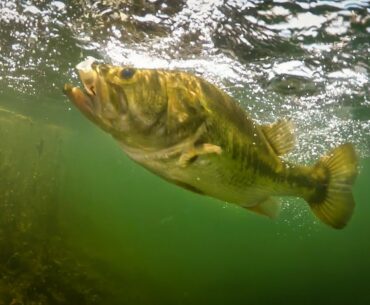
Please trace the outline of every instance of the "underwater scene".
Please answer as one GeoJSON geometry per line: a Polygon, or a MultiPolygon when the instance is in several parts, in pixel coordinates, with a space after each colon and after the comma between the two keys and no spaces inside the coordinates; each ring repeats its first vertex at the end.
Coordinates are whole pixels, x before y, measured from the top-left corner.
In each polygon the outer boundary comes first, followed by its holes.
{"type": "Polygon", "coordinates": [[[0,0],[0,305],[186,305],[359,304],[370,304],[370,0],[323,1],[161,0],[0,0]],[[133,153],[149,145],[156,147],[163,142],[175,144],[176,152],[165,150],[165,158],[177,154],[174,162],[161,167],[159,161],[155,166],[133,153]],[[192,123],[165,134],[161,121],[175,112],[178,124],[197,117],[205,108],[212,127],[192,123]],[[158,127],[155,139],[147,130],[118,124],[113,116],[127,111],[136,111],[131,121],[158,127]],[[243,146],[248,138],[257,140],[266,150],[244,153],[243,146]],[[250,137],[231,133],[244,119],[253,131],[250,137]],[[161,101],[172,99],[175,106],[165,112],[154,107],[161,101]],[[202,108],[188,108],[184,101],[202,101],[202,108]],[[278,166],[287,171],[286,179],[276,178],[278,166]],[[247,183],[253,175],[261,183],[255,187],[247,183]],[[177,146],[189,135],[190,146],[177,146]],[[190,170],[202,164],[206,165],[199,172],[190,170]],[[181,84],[182,94],[173,91],[181,84]],[[153,118],[158,109],[162,119],[153,118]],[[232,176],[218,175],[223,170],[232,176]]]}

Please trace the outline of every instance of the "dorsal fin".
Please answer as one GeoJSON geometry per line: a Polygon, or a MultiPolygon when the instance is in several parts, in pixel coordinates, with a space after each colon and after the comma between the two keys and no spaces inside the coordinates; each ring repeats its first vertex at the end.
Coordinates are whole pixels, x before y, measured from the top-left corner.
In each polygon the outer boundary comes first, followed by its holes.
{"type": "Polygon", "coordinates": [[[295,138],[293,129],[294,125],[290,120],[284,120],[282,119],[272,124],[266,125],[262,125],[262,130],[269,143],[277,155],[280,156],[285,154],[289,152],[294,148],[295,142],[295,138]]]}

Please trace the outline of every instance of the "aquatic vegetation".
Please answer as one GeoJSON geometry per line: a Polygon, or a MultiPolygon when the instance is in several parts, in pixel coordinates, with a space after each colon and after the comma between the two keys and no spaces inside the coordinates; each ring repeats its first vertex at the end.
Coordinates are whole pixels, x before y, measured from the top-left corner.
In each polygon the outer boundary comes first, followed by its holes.
{"type": "Polygon", "coordinates": [[[67,131],[61,127],[38,122],[25,115],[0,107],[0,136],[2,144],[0,151],[0,292],[0,305],[29,305],[36,304],[40,305],[75,304],[98,304],[100,296],[97,286],[99,282],[92,274],[88,274],[88,267],[66,248],[59,225],[59,211],[62,207],[60,196],[60,185],[63,180],[62,155],[62,145],[67,136],[67,131]]]}

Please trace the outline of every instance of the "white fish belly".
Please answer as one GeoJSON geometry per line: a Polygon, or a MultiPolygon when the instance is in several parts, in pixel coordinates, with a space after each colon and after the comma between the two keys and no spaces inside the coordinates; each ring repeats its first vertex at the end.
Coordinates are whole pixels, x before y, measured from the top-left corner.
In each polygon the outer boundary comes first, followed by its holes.
{"type": "Polygon", "coordinates": [[[241,174],[237,172],[237,166],[233,166],[233,162],[223,159],[219,156],[200,156],[193,162],[187,166],[183,167],[179,165],[178,158],[165,159],[167,160],[146,158],[131,156],[134,160],[158,175],[179,185],[194,191],[231,203],[235,203],[244,207],[251,207],[256,205],[261,201],[267,198],[270,194],[267,190],[260,187],[253,182],[253,177],[248,178],[247,174],[240,183],[241,174]],[[238,179],[238,183],[232,183],[238,179]]]}

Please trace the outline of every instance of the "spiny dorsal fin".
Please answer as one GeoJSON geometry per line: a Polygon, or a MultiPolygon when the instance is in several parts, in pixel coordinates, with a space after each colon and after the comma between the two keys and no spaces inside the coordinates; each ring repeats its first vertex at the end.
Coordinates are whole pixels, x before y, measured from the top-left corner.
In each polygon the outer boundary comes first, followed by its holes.
{"type": "Polygon", "coordinates": [[[267,125],[262,125],[262,130],[265,136],[273,149],[278,156],[284,155],[289,152],[293,149],[295,144],[294,127],[293,123],[289,120],[279,120],[273,124],[267,125]]]}

